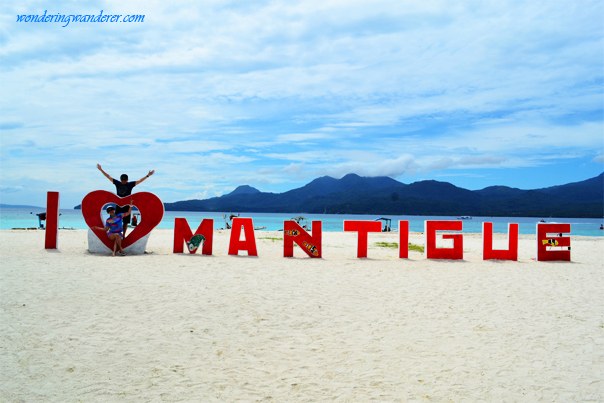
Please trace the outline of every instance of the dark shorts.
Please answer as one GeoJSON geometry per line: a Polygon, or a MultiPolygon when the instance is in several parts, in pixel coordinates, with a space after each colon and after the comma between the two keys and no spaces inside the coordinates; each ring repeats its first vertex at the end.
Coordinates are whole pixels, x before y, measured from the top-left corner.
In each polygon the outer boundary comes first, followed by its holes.
{"type": "MultiPolygon", "coordinates": [[[[116,212],[117,214],[122,213],[127,213],[129,209],[129,206],[119,207],[121,206],[116,206],[116,212]]],[[[131,213],[130,215],[122,217],[123,224],[130,224],[131,220],[131,213]]]]}

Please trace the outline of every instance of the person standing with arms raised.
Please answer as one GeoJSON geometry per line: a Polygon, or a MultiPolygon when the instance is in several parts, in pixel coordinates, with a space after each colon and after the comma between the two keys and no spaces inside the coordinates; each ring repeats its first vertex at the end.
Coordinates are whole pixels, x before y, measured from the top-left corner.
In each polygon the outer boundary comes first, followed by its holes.
{"type": "MultiPolygon", "coordinates": [[[[97,168],[102,172],[104,176],[108,178],[116,187],[116,192],[117,196],[122,197],[126,197],[131,195],[132,189],[154,174],[154,170],[150,170],[148,174],[144,177],[137,181],[128,182],[128,175],[124,174],[120,175],[120,181],[118,181],[113,178],[103,170],[100,164],[97,164],[97,168]]],[[[131,215],[126,215],[128,216],[123,217],[123,236],[125,239],[127,229],[130,222],[131,215]]],[[[129,211],[128,206],[121,207],[116,205],[116,214],[125,213],[129,211]]]]}

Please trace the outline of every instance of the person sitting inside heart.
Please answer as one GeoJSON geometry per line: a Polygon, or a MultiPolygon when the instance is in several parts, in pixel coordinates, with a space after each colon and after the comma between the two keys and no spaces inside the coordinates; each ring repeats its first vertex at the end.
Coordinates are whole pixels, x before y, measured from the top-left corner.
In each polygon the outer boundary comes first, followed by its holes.
{"type": "Polygon", "coordinates": [[[124,213],[116,213],[115,207],[109,206],[106,210],[110,217],[106,220],[105,227],[92,227],[92,229],[105,231],[110,240],[114,242],[113,245],[113,257],[115,257],[117,249],[119,248],[121,257],[126,255],[122,247],[123,227],[123,218],[130,215],[132,208],[133,200],[131,200],[128,211],[124,213]]]}

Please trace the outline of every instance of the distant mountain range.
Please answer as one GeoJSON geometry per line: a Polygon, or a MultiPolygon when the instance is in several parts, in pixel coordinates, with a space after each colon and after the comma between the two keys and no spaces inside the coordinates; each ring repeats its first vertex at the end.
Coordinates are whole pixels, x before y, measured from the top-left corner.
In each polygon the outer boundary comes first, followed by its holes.
{"type": "Polygon", "coordinates": [[[0,208],[13,208],[38,209],[46,209],[43,207],[34,206],[28,205],[16,205],[4,204],[0,204],[0,208]]]}
{"type": "Polygon", "coordinates": [[[387,177],[361,177],[355,174],[349,174],[340,179],[325,176],[316,179],[302,187],[282,193],[266,193],[246,185],[237,187],[233,192],[219,197],[201,200],[188,200],[165,204],[166,211],[195,211],[242,212],[360,214],[389,215],[502,216],[563,217],[603,217],[604,209],[604,174],[581,182],[533,190],[524,190],[502,186],[493,186],[480,190],[472,191],[457,187],[449,183],[430,180],[417,182],[407,185],[387,177]]]}

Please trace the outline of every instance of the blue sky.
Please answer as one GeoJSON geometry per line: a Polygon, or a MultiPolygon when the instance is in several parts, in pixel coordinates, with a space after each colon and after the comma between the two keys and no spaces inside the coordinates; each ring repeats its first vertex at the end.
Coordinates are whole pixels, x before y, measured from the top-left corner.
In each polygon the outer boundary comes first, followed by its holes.
{"type": "Polygon", "coordinates": [[[447,181],[470,190],[501,184],[525,189],[545,187],[592,178],[604,171],[604,2],[513,1],[499,2],[467,1],[219,1],[196,2],[122,1],[44,1],[3,2],[0,12],[0,203],[44,205],[47,190],[61,191],[61,208],[73,208],[90,190],[115,190],[96,168],[98,162],[114,178],[125,172],[136,181],[153,168],[157,174],[134,190],[155,192],[164,202],[219,196],[244,183],[268,192],[282,192],[301,186],[321,175],[340,177],[348,173],[370,176],[386,175],[405,183],[428,179],[447,181]],[[143,23],[32,23],[16,22],[17,15],[45,13],[50,14],[145,14],[143,23]]]}

